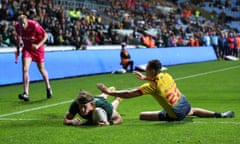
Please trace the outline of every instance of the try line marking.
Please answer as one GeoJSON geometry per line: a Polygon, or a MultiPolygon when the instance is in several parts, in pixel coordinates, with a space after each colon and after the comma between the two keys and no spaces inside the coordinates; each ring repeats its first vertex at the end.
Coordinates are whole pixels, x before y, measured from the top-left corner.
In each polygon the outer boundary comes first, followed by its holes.
{"type": "Polygon", "coordinates": [[[72,102],[74,100],[68,100],[70,101],[66,101],[53,104],[42,106],[34,108],[28,109],[21,111],[11,113],[5,114],[0,115],[0,118],[9,116],[23,113],[33,111],[42,109],[56,106],[68,103],[72,102]]]}
{"type": "MultiPolygon", "coordinates": [[[[67,100],[69,101],[65,101],[53,104],[42,106],[34,108],[24,110],[16,112],[14,112],[6,114],[1,114],[0,117],[1,118],[13,115],[20,114],[27,112],[38,110],[42,109],[56,106],[72,102],[74,100],[67,100]]],[[[201,76],[210,74],[224,71],[235,69],[240,67],[240,66],[235,66],[233,67],[232,67],[221,69],[216,70],[202,73],[191,75],[185,77],[177,78],[174,80],[179,80],[191,78],[201,76]]]]}
{"type": "Polygon", "coordinates": [[[191,78],[201,76],[210,74],[224,71],[235,69],[240,67],[240,66],[236,66],[232,67],[220,69],[213,71],[206,72],[197,74],[191,75],[185,77],[177,78],[174,80],[179,80],[191,78]]]}

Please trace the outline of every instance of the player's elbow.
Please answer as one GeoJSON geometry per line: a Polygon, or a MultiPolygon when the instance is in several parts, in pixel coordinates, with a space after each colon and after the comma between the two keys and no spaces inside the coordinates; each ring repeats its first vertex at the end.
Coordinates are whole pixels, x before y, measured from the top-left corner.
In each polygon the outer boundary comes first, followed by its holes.
{"type": "Polygon", "coordinates": [[[71,125],[73,124],[69,121],[72,121],[66,118],[64,118],[63,123],[65,125],[71,125]]]}

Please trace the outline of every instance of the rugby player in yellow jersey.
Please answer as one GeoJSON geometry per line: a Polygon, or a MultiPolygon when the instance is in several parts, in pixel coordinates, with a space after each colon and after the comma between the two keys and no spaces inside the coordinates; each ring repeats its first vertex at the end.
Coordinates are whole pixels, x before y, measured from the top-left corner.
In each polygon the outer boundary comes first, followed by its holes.
{"type": "Polygon", "coordinates": [[[190,104],[186,98],[180,91],[171,75],[165,72],[161,72],[162,65],[159,60],[152,60],[148,62],[146,70],[146,76],[139,72],[134,70],[134,73],[138,79],[147,81],[146,83],[136,88],[129,90],[124,90],[112,91],[107,88],[104,84],[97,84],[97,87],[104,93],[109,95],[118,97],[123,98],[131,98],[146,95],[148,94],[153,96],[158,103],[162,106],[163,110],[156,111],[142,112],[140,114],[140,120],[159,121],[179,121],[183,120],[187,116],[209,117],[224,118],[229,118],[234,117],[234,111],[228,111],[223,113],[215,112],[200,108],[193,108],[190,104]]]}

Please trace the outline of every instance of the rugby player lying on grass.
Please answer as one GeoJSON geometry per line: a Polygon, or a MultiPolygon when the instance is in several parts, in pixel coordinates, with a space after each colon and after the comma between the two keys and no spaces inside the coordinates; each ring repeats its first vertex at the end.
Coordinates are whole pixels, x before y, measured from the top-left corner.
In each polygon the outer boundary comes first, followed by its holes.
{"type": "Polygon", "coordinates": [[[229,118],[234,117],[234,111],[228,111],[223,113],[215,112],[200,108],[196,108],[192,107],[184,95],[180,91],[177,86],[172,76],[165,72],[160,71],[162,67],[160,60],[152,60],[148,62],[146,70],[146,76],[139,72],[134,70],[134,73],[138,79],[147,81],[146,83],[136,88],[129,90],[124,90],[114,91],[109,89],[103,84],[97,84],[97,87],[104,93],[113,96],[123,98],[132,98],[145,95],[152,95],[156,100],[163,108],[163,110],[144,112],[140,112],[140,120],[159,121],[179,121],[183,120],[187,116],[209,117],[222,118],[229,118]]]}
{"type": "MultiPolygon", "coordinates": [[[[121,99],[117,97],[116,96],[112,103],[109,103],[107,100],[108,95],[104,94],[102,94],[98,96],[94,96],[89,93],[85,91],[80,91],[78,96],[77,97],[71,104],[69,109],[64,118],[63,124],[68,125],[72,125],[76,126],[85,125],[100,125],[100,126],[104,125],[108,125],[119,124],[122,122],[122,118],[120,114],[116,111],[120,103],[121,99]],[[76,114],[80,114],[78,115],[85,120],[81,120],[80,118],[75,118],[76,114]]],[[[114,90],[115,88],[110,86],[109,90],[114,90]]]]}

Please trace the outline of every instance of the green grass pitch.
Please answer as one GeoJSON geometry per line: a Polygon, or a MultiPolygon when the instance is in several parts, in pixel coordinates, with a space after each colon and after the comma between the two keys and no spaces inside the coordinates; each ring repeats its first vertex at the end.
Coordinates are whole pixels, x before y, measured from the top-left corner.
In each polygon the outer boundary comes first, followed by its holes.
{"type": "MultiPolygon", "coordinates": [[[[104,83],[108,86],[114,86],[118,89],[134,88],[140,85],[145,81],[138,80],[132,73],[120,74],[107,74],[55,80],[50,80],[54,95],[52,99],[47,100],[45,94],[45,89],[43,81],[30,83],[30,102],[24,102],[19,100],[17,95],[22,92],[22,85],[20,84],[5,86],[0,86],[0,143],[7,144],[77,144],[75,143],[87,144],[158,144],[162,143],[167,144],[238,144],[240,140],[239,134],[240,130],[240,118],[239,114],[240,110],[239,106],[240,102],[240,61],[213,61],[200,63],[171,66],[169,66],[167,71],[173,76],[181,91],[189,100],[193,107],[200,107],[215,111],[223,112],[232,109],[235,113],[235,117],[228,119],[207,118],[187,117],[183,122],[159,122],[139,121],[138,116],[141,111],[161,110],[161,108],[153,98],[148,95],[132,99],[124,99],[121,103],[118,110],[123,118],[123,124],[104,127],[99,127],[95,126],[91,127],[81,127],[67,126],[63,125],[63,118],[71,102],[77,95],[80,89],[88,90],[94,95],[101,93],[96,87],[96,83],[104,83]]],[[[109,97],[110,102],[113,97],[109,97]]]]}

